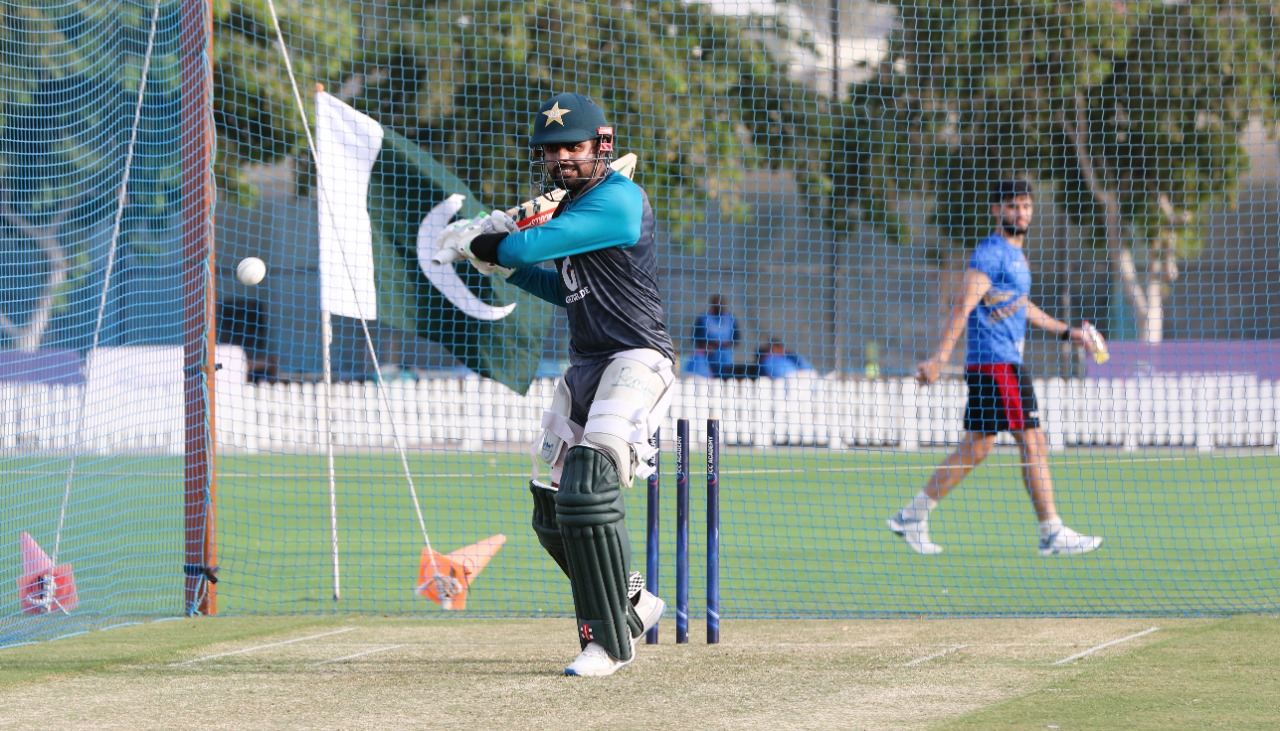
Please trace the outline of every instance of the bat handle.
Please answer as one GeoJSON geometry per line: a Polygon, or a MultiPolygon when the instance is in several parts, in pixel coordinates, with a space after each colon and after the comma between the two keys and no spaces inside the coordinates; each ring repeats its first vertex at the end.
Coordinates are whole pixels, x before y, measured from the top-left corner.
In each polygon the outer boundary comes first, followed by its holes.
{"type": "Polygon", "coordinates": [[[462,254],[455,250],[450,249],[438,251],[432,256],[432,262],[441,265],[454,263],[463,259],[462,254]]]}

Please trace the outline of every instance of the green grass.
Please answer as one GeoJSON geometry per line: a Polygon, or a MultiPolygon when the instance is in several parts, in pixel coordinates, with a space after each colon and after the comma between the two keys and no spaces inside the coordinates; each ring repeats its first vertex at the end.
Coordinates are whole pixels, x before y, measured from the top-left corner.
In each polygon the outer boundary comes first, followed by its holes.
{"type": "MultiPolygon", "coordinates": [[[[1196,614],[1274,609],[1278,595],[1265,579],[1279,569],[1275,539],[1280,522],[1266,477],[1280,467],[1276,457],[1188,457],[1176,454],[1067,453],[1056,461],[1060,506],[1071,525],[1106,536],[1104,548],[1091,556],[1045,559],[1035,554],[1035,526],[1013,453],[996,455],[953,494],[933,520],[934,536],[948,551],[934,559],[913,555],[885,531],[883,520],[923,483],[939,455],[814,450],[727,451],[722,460],[721,535],[723,609],[727,616],[842,616],[932,613],[957,614],[1196,614]]],[[[472,608],[481,613],[568,611],[559,578],[527,527],[529,502],[524,483],[527,462],[521,456],[468,457],[452,454],[414,459],[413,472],[434,546],[445,551],[501,531],[510,542],[477,585],[472,608]]],[[[280,592],[319,607],[331,602],[329,577],[321,568],[329,560],[327,493],[319,460],[294,458],[271,461],[224,459],[220,491],[223,564],[229,568],[271,555],[279,565],[306,567],[306,576],[277,585],[280,592]]],[[[414,581],[422,537],[407,489],[394,460],[380,457],[347,457],[337,489],[343,525],[344,602],[395,603],[399,588],[414,581]]],[[[704,478],[696,465],[692,481],[691,562],[696,606],[700,604],[705,578],[704,478]]],[[[664,468],[661,581],[665,593],[674,594],[675,493],[670,461],[664,468]]],[[[644,548],[644,490],[628,493],[630,528],[638,564],[644,548]]],[[[224,590],[228,610],[270,609],[264,584],[252,598],[224,590]]]]}
{"type": "Polygon", "coordinates": [[[1114,729],[1163,731],[1170,729],[1273,729],[1280,714],[1280,672],[1272,659],[1277,639],[1277,618],[1253,616],[1187,627],[1151,643],[1138,652],[1111,655],[1092,663],[1088,672],[1060,680],[937,726],[940,731],[1013,728],[1114,729]]]}
{"type": "MultiPolygon", "coordinates": [[[[1280,457],[1161,451],[1129,453],[1075,450],[1053,456],[1059,506],[1070,525],[1106,538],[1102,550],[1088,556],[1043,558],[1035,554],[1035,528],[1013,451],[1000,450],[947,500],[931,522],[935,540],[947,548],[940,557],[916,557],[886,531],[883,520],[922,485],[941,454],[859,450],[728,449],[722,455],[721,610],[729,618],[898,616],[1205,615],[1274,611],[1280,601],[1274,579],[1280,569],[1280,518],[1272,494],[1280,457]]],[[[323,456],[222,455],[217,479],[218,611],[224,614],[315,612],[434,613],[437,609],[413,593],[424,536],[398,458],[380,454],[340,456],[335,467],[342,598],[334,600],[328,481],[323,456]]],[[[77,464],[58,559],[74,564],[82,605],[73,617],[20,617],[13,592],[0,605],[0,647],[31,635],[52,636],[138,617],[181,615],[182,465],[173,458],[98,458],[77,464]]],[[[500,532],[509,541],[473,586],[467,614],[476,617],[569,615],[568,587],[529,529],[528,458],[519,454],[472,454],[440,451],[412,454],[410,470],[432,545],[444,553],[500,532]]],[[[27,459],[0,462],[9,479],[0,493],[0,531],[10,542],[26,530],[52,551],[69,462],[27,459]]],[[[691,539],[692,615],[702,612],[706,570],[702,464],[694,454],[691,539]]],[[[675,488],[669,449],[663,467],[661,592],[674,598],[675,488]]],[[[636,567],[644,567],[644,489],[627,493],[636,567]]],[[[0,554],[0,585],[13,587],[20,572],[16,549],[0,554]]]]}

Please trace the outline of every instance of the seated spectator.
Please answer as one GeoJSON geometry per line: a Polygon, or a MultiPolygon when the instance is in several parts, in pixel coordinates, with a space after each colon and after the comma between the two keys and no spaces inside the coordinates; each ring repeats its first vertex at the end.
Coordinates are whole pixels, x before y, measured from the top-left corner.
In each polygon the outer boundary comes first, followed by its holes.
{"type": "Polygon", "coordinates": [[[759,377],[778,379],[786,377],[802,371],[810,371],[814,370],[811,364],[802,356],[788,350],[783,342],[777,338],[771,338],[768,342],[759,349],[757,356],[757,368],[759,377]]]}
{"type": "Polygon", "coordinates": [[[734,378],[743,377],[746,369],[734,363],[734,348],[742,339],[742,329],[738,326],[735,316],[729,311],[727,300],[722,295],[716,294],[710,297],[707,311],[697,316],[693,326],[692,340],[695,348],[703,353],[709,365],[711,376],[718,378],[734,378]]]}
{"type": "Polygon", "coordinates": [[[713,377],[710,360],[706,351],[702,349],[695,349],[692,353],[685,361],[681,370],[681,375],[708,378],[713,377]]]}

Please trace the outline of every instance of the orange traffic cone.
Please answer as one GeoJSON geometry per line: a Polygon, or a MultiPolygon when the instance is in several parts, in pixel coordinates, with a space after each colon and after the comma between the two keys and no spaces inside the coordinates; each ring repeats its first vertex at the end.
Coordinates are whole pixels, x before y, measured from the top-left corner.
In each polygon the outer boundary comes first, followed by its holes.
{"type": "Polygon", "coordinates": [[[501,533],[446,554],[441,554],[425,546],[421,558],[416,592],[439,604],[445,610],[461,610],[465,608],[467,592],[471,583],[487,565],[505,543],[506,537],[501,533]]]}
{"type": "Polygon", "coordinates": [[[48,613],[59,610],[68,613],[78,605],[78,598],[71,564],[55,565],[51,559],[28,533],[22,532],[20,539],[23,573],[18,580],[19,596],[23,613],[31,614],[48,613]]]}

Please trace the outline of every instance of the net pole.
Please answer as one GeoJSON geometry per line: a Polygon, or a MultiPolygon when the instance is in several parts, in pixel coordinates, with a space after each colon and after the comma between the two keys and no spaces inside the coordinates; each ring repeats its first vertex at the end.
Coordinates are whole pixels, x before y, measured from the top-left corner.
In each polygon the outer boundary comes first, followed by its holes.
{"type": "Polygon", "coordinates": [[[212,160],[213,140],[212,111],[212,0],[183,0],[179,17],[180,31],[182,95],[181,107],[182,163],[182,199],[186,208],[183,218],[182,316],[184,407],[184,605],[187,616],[216,613],[215,470],[214,462],[213,355],[216,332],[212,316],[215,299],[212,160]]]}

